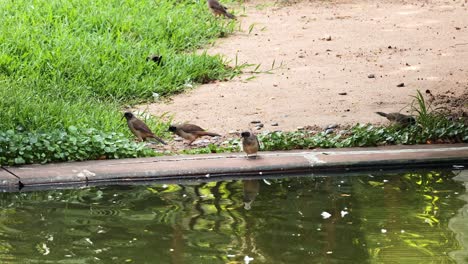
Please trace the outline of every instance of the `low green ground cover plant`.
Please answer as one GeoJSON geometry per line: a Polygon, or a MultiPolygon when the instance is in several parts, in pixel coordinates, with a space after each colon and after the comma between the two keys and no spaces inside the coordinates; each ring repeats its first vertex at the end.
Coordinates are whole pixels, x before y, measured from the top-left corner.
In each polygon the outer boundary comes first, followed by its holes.
{"type": "MultiPolygon", "coordinates": [[[[461,120],[451,120],[445,115],[427,105],[421,93],[418,91],[411,106],[417,120],[417,124],[412,126],[402,127],[398,125],[392,125],[385,127],[380,127],[369,124],[358,124],[347,129],[339,130],[335,133],[318,132],[303,130],[304,131],[282,132],[281,131],[258,134],[263,150],[269,151],[280,150],[324,148],[363,147],[404,144],[402,145],[445,143],[468,143],[468,126],[461,120]]],[[[211,145],[204,148],[188,150],[183,152],[188,154],[203,153],[210,153],[236,151],[240,151],[240,139],[233,139],[220,146],[211,145]]]]}
{"type": "MultiPolygon", "coordinates": [[[[73,154],[72,149],[56,148],[57,152],[47,151],[40,155],[46,157],[20,156],[12,160],[11,155],[23,147],[28,138],[47,138],[53,145],[63,141],[62,135],[70,133],[69,127],[77,127],[72,137],[81,138],[97,134],[116,139],[114,157],[155,155],[148,151],[141,151],[140,146],[121,139],[133,138],[120,119],[122,107],[130,104],[153,100],[154,92],[162,96],[176,93],[188,88],[193,84],[231,77],[236,71],[225,66],[223,58],[195,51],[215,38],[226,35],[233,31],[236,24],[230,20],[217,19],[208,11],[204,1],[180,0],[130,0],[126,1],[108,0],[60,0],[18,1],[6,0],[0,6],[0,132],[3,140],[10,140],[9,144],[3,145],[0,154],[0,164],[42,162],[84,159],[85,154],[73,154]],[[163,59],[161,65],[145,59],[149,54],[161,54],[163,59]]],[[[96,158],[94,153],[103,153],[106,145],[96,144],[89,153],[88,159],[96,158]]],[[[154,132],[165,130],[165,124],[152,120],[154,132]]],[[[42,149],[33,147],[37,152],[42,149]]]]}

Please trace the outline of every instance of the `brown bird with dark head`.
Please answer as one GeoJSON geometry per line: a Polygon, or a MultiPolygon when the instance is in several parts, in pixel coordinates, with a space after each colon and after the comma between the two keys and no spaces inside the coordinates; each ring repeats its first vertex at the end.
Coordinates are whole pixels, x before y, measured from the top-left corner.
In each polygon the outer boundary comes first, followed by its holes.
{"type": "Polygon", "coordinates": [[[253,154],[256,158],[260,145],[258,139],[253,133],[247,131],[241,133],[243,150],[247,155],[248,158],[250,154],[253,154]]]}
{"type": "Polygon", "coordinates": [[[416,120],[413,116],[401,114],[396,112],[390,113],[376,112],[376,114],[380,115],[387,118],[390,121],[394,123],[405,127],[407,126],[416,124],[416,120]]]}
{"type": "Polygon", "coordinates": [[[189,141],[188,145],[190,145],[198,138],[204,136],[210,136],[212,137],[217,136],[221,136],[218,134],[206,131],[202,128],[196,125],[192,124],[178,124],[176,125],[171,125],[168,130],[189,141]]]}
{"type": "Polygon", "coordinates": [[[154,134],[148,127],[144,122],[137,118],[130,112],[125,112],[123,117],[125,117],[127,121],[127,124],[132,133],[137,137],[139,141],[145,141],[150,138],[156,139],[156,140],[165,145],[167,145],[163,140],[156,136],[154,134]]]}
{"type": "Polygon", "coordinates": [[[227,12],[227,8],[219,3],[217,0],[207,0],[207,4],[213,14],[217,16],[222,15],[223,15],[231,19],[236,19],[235,16],[227,12]]]}

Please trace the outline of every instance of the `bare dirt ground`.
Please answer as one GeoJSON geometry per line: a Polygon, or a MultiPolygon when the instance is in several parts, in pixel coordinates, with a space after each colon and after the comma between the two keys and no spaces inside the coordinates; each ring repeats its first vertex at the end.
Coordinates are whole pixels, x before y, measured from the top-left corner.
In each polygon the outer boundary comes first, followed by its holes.
{"type": "MultiPolygon", "coordinates": [[[[450,107],[452,100],[458,101],[453,109],[467,108],[468,88],[468,4],[466,0],[444,1],[320,1],[300,2],[288,5],[265,1],[245,2],[245,14],[239,16],[242,30],[224,39],[220,39],[207,51],[212,54],[223,54],[233,66],[237,55],[237,63],[261,64],[259,71],[268,71],[274,61],[276,66],[283,66],[272,70],[272,74],[262,73],[257,74],[247,73],[226,82],[217,82],[199,86],[188,92],[172,97],[169,102],[161,102],[138,107],[157,116],[167,112],[174,115],[175,122],[191,122],[214,132],[223,133],[255,128],[251,121],[260,121],[265,125],[260,131],[284,130],[289,131],[308,125],[323,127],[333,123],[347,125],[358,123],[382,124],[388,122],[373,112],[378,111],[407,113],[416,90],[429,91],[435,96],[434,102],[450,107]]],[[[238,15],[242,12],[238,6],[238,15]]]]}

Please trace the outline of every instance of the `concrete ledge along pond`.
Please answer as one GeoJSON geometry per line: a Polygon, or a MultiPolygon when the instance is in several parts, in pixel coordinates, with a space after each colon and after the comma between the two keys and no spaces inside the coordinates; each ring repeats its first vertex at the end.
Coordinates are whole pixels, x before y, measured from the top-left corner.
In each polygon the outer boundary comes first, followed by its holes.
{"type": "Polygon", "coordinates": [[[4,191],[16,191],[24,187],[38,189],[48,189],[54,186],[72,186],[81,187],[98,184],[134,183],[144,181],[166,180],[167,181],[195,179],[221,179],[228,177],[258,176],[299,173],[340,173],[353,171],[374,170],[392,170],[405,168],[458,167],[462,168],[468,164],[468,144],[454,144],[446,145],[385,146],[385,147],[339,149],[320,149],[296,151],[268,152],[260,152],[258,159],[247,159],[244,154],[238,153],[172,156],[129,159],[74,162],[40,165],[29,165],[17,167],[1,167],[0,172],[0,188],[4,191]]]}

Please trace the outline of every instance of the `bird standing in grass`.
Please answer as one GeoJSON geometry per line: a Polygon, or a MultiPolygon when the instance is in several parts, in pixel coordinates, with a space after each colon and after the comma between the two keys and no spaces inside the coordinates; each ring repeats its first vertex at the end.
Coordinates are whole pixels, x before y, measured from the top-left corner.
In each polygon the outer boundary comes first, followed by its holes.
{"type": "Polygon", "coordinates": [[[235,16],[227,12],[227,8],[219,3],[217,0],[207,0],[207,4],[213,14],[217,16],[222,15],[223,15],[231,19],[236,19],[235,16]]]}
{"type": "Polygon", "coordinates": [[[392,122],[405,127],[407,126],[416,124],[416,120],[413,116],[401,114],[396,112],[390,113],[376,112],[376,114],[380,115],[384,117],[385,117],[392,122]]]}
{"type": "Polygon", "coordinates": [[[168,130],[189,141],[188,145],[190,145],[198,138],[202,136],[210,136],[212,137],[217,136],[221,136],[218,134],[206,131],[202,128],[196,125],[192,124],[180,124],[178,125],[171,125],[168,130]]]}
{"type": "Polygon", "coordinates": [[[163,140],[156,136],[154,134],[148,127],[144,122],[137,118],[130,112],[125,112],[123,117],[125,117],[127,121],[127,124],[132,133],[137,137],[139,141],[145,141],[150,138],[153,138],[165,145],[167,145],[163,140]]]}
{"type": "Polygon", "coordinates": [[[257,157],[257,153],[259,149],[260,145],[257,136],[252,133],[247,131],[241,133],[243,150],[247,155],[247,157],[252,154],[255,156],[253,157],[257,157]]]}
{"type": "Polygon", "coordinates": [[[146,58],[146,61],[151,61],[155,63],[159,66],[163,65],[162,64],[162,55],[152,54],[150,55],[146,58]]]}

